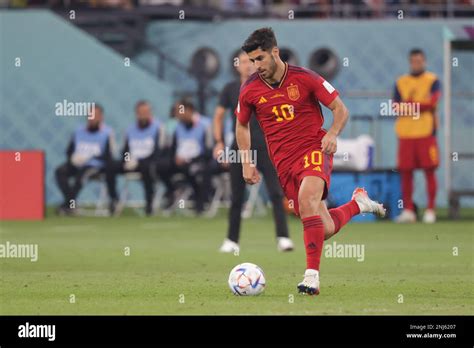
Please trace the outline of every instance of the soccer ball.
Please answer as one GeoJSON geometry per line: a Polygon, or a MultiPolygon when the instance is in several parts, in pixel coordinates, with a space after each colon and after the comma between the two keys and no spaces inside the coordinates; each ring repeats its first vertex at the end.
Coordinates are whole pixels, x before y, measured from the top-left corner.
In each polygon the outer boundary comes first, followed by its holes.
{"type": "Polygon", "coordinates": [[[265,278],[263,270],[258,266],[254,264],[250,263],[243,263],[236,266],[231,270],[228,281],[229,286],[231,290],[235,295],[246,296],[252,296],[261,294],[265,288],[265,278]]]}

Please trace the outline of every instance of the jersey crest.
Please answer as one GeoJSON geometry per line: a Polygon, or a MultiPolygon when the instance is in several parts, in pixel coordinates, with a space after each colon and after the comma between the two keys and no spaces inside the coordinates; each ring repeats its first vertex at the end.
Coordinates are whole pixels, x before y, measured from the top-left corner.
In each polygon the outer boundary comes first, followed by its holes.
{"type": "Polygon", "coordinates": [[[298,85],[293,85],[293,84],[288,87],[287,88],[287,93],[290,100],[295,101],[299,99],[300,97],[299,88],[298,90],[298,85]]]}

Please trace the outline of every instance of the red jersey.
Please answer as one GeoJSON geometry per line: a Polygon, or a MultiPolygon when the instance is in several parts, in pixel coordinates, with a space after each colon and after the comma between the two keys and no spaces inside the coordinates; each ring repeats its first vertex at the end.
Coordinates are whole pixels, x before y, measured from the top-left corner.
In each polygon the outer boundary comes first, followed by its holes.
{"type": "Polygon", "coordinates": [[[285,71],[279,86],[273,87],[264,80],[258,73],[254,73],[242,86],[240,90],[239,102],[235,113],[239,121],[244,124],[248,123],[253,111],[265,135],[270,156],[279,175],[289,170],[297,157],[299,158],[308,148],[320,142],[325,133],[322,127],[324,120],[320,104],[327,106],[339,95],[337,90],[323,78],[311,70],[300,67],[285,64],[285,71]]]}

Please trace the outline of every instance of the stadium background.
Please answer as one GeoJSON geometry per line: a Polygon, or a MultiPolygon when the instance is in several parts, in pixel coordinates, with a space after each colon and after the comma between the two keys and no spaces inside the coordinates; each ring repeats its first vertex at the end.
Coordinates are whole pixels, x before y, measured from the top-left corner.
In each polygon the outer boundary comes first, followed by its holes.
{"type": "MultiPolygon", "coordinates": [[[[390,99],[395,78],[408,70],[407,53],[414,45],[426,50],[429,69],[439,75],[446,91],[444,62],[452,73],[452,151],[470,154],[473,148],[473,51],[452,50],[458,66],[444,60],[445,40],[473,40],[473,1],[403,0],[378,1],[245,0],[238,3],[267,5],[243,12],[210,8],[206,4],[231,5],[237,1],[175,0],[80,0],[0,0],[0,6],[23,7],[27,4],[30,9],[0,9],[0,149],[43,149],[46,155],[46,197],[49,207],[61,200],[54,179],[54,168],[65,160],[65,149],[72,131],[85,121],[85,117],[61,117],[55,115],[55,104],[64,100],[75,102],[98,102],[104,105],[106,122],[114,128],[120,144],[125,130],[133,121],[133,106],[138,99],[147,98],[153,103],[156,116],[166,121],[169,132],[174,126],[169,116],[171,104],[181,95],[190,94],[198,101],[196,80],[190,74],[191,58],[200,47],[209,47],[215,52],[220,63],[219,73],[210,80],[205,106],[206,114],[212,116],[218,90],[232,77],[231,57],[247,35],[258,26],[271,25],[275,30],[281,46],[292,50],[301,65],[310,65],[312,52],[324,46],[334,51],[339,61],[339,72],[331,81],[340,91],[353,116],[343,136],[348,137],[376,130],[376,166],[394,168],[396,144],[392,117],[379,117],[380,103],[390,99]],[[309,2],[316,4],[310,11],[295,11],[295,20],[288,20],[287,9],[309,2]],[[171,2],[179,6],[146,6],[146,2],[171,2]],[[111,1],[127,9],[100,7],[111,1]],[[382,12],[367,6],[386,3],[382,12]],[[402,8],[406,17],[397,20],[397,10],[402,8]],[[375,120],[372,129],[367,121],[366,115],[375,120]],[[178,19],[180,9],[185,11],[185,20],[178,19]],[[344,57],[349,59],[349,66],[342,65],[344,57]]],[[[439,314],[470,315],[474,314],[472,240],[474,209],[464,209],[458,220],[446,220],[446,209],[440,209],[437,224],[418,223],[401,225],[385,220],[374,223],[351,223],[325,245],[332,250],[339,246],[362,246],[366,252],[362,263],[349,255],[323,258],[323,290],[317,299],[296,295],[295,285],[301,280],[305,249],[303,243],[301,222],[295,218],[288,218],[290,234],[296,249],[290,253],[276,252],[271,213],[244,221],[239,255],[218,252],[228,225],[224,208],[211,219],[181,214],[140,218],[128,210],[116,218],[55,216],[49,208],[46,220],[40,221],[0,221],[1,242],[37,244],[39,252],[38,262],[13,257],[0,259],[0,315],[169,314],[362,315],[439,314]],[[264,268],[268,286],[263,297],[236,297],[228,290],[227,279],[230,270],[240,262],[253,262],[264,268]]],[[[465,191],[472,188],[473,161],[468,156],[452,163],[453,183],[465,191]]],[[[438,204],[444,208],[448,203],[444,183],[446,158],[437,173],[439,185],[438,204]]],[[[446,132],[445,93],[440,104],[441,126],[438,138],[443,151],[446,132]]],[[[423,178],[419,174],[416,184],[416,201],[422,207],[425,203],[423,178]]],[[[92,183],[80,195],[80,201],[97,199],[92,183]]],[[[350,195],[353,185],[332,186],[350,195]]],[[[136,184],[134,195],[143,197],[140,185],[136,184]]],[[[11,203],[0,195],[0,202],[11,203]]]]}
{"type": "MultiPolygon", "coordinates": [[[[412,47],[420,47],[426,51],[429,69],[439,75],[443,84],[443,44],[445,39],[467,39],[472,21],[464,19],[372,19],[368,21],[346,20],[318,21],[311,19],[297,20],[243,19],[205,21],[189,19],[181,20],[151,20],[144,26],[145,44],[130,57],[130,67],[123,62],[127,56],[120,54],[75,25],[79,18],[69,19],[70,13],[65,9],[56,13],[48,10],[0,11],[2,35],[1,68],[3,81],[0,122],[0,149],[43,149],[46,154],[46,202],[50,205],[60,202],[60,194],[54,182],[54,168],[65,160],[64,151],[73,129],[85,119],[78,117],[59,117],[54,114],[55,103],[64,101],[97,101],[105,107],[105,121],[115,129],[117,142],[121,147],[124,131],[133,120],[133,104],[140,99],[149,99],[154,107],[155,115],[166,122],[170,133],[174,125],[169,118],[169,110],[177,96],[195,93],[199,88],[193,76],[178,66],[189,67],[194,53],[202,47],[212,48],[219,60],[219,71],[209,82],[209,94],[205,104],[206,114],[211,117],[216,103],[217,93],[233,76],[232,55],[248,34],[257,27],[274,26],[281,47],[289,49],[294,53],[298,65],[309,66],[311,53],[320,48],[329,48],[338,56],[339,71],[331,81],[341,92],[343,98],[353,116],[367,115],[374,118],[374,127],[366,122],[351,122],[341,137],[346,137],[376,131],[375,167],[395,168],[396,152],[396,139],[393,129],[393,117],[379,116],[380,104],[390,99],[396,77],[408,71],[407,52],[412,47]],[[21,69],[13,65],[18,56],[21,60],[21,69]],[[160,54],[165,54],[167,59],[160,60],[160,54]],[[341,64],[347,57],[348,67],[341,64]]],[[[453,151],[467,152],[473,148],[472,135],[473,86],[472,81],[473,61],[472,52],[453,52],[458,59],[458,66],[452,70],[452,125],[453,151]]],[[[438,134],[443,162],[437,175],[439,184],[437,202],[440,207],[447,207],[448,200],[445,188],[444,107],[442,98],[440,108],[441,127],[438,134]]],[[[472,186],[473,161],[462,161],[455,164],[452,181],[462,189],[472,186]]],[[[415,191],[415,201],[425,205],[424,189],[415,191]]],[[[425,187],[420,172],[416,178],[415,187],[425,187]]],[[[90,186],[80,197],[94,199],[90,186]]],[[[472,200],[467,200],[467,204],[472,206],[472,200]]]]}

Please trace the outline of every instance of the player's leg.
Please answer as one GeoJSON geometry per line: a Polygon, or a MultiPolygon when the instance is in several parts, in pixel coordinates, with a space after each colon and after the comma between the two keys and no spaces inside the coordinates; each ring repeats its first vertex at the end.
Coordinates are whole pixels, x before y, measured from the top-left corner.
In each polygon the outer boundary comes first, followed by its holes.
{"type": "Polygon", "coordinates": [[[294,245],[289,236],[287,219],[287,215],[285,212],[283,204],[283,192],[276,172],[271,162],[266,149],[262,149],[259,153],[259,158],[257,165],[258,170],[262,173],[268,194],[272,204],[273,212],[273,218],[276,230],[277,244],[278,251],[290,251],[294,249],[294,245]]]}
{"type": "Polygon", "coordinates": [[[353,193],[352,197],[350,201],[336,208],[328,209],[324,201],[321,202],[320,211],[320,216],[322,217],[325,230],[325,241],[339,232],[342,228],[345,225],[355,216],[361,213],[372,213],[380,217],[385,217],[386,211],[383,205],[371,199],[363,188],[356,188],[353,193]]]}
{"type": "Polygon", "coordinates": [[[435,172],[435,169],[425,169],[425,175],[427,191],[428,199],[428,203],[427,208],[423,216],[423,222],[428,223],[433,223],[436,221],[435,208],[435,203],[437,188],[437,184],[435,172]]]}
{"type": "Polygon", "coordinates": [[[324,239],[326,240],[333,236],[335,233],[335,223],[329,211],[325,202],[326,201],[321,201],[319,209],[319,214],[323,222],[324,230],[324,239]]]}
{"type": "Polygon", "coordinates": [[[399,139],[398,158],[398,167],[401,178],[401,186],[403,205],[403,209],[400,215],[396,219],[395,221],[400,223],[411,222],[416,222],[416,216],[414,210],[414,206],[412,198],[413,192],[413,172],[416,166],[416,146],[414,143],[413,139],[399,139]]]}
{"type": "Polygon", "coordinates": [[[202,177],[195,167],[191,170],[191,166],[188,164],[180,168],[185,175],[187,181],[190,185],[192,187],[195,198],[195,211],[197,215],[202,214],[204,210],[204,206],[203,193],[201,192],[202,188],[202,177]]]}
{"type": "Polygon", "coordinates": [[[165,201],[163,205],[163,208],[165,211],[171,208],[174,204],[175,198],[174,199],[175,192],[175,188],[172,179],[175,169],[171,162],[170,158],[166,155],[163,157],[158,159],[156,166],[156,173],[158,177],[163,183],[165,187],[165,201]]]}
{"type": "Polygon", "coordinates": [[[74,179],[74,183],[70,194],[71,199],[74,200],[76,199],[84,184],[90,177],[95,175],[100,172],[101,168],[89,166],[82,166],[84,167],[77,168],[74,179]]]}
{"type": "Polygon", "coordinates": [[[57,185],[61,192],[63,196],[64,200],[60,207],[58,209],[58,213],[62,213],[67,214],[70,210],[71,190],[72,190],[71,186],[69,182],[69,178],[75,174],[75,167],[68,163],[66,163],[56,168],[55,174],[57,185]]]}
{"type": "Polygon", "coordinates": [[[322,178],[317,176],[307,176],[302,179],[298,192],[298,211],[303,223],[304,233],[304,242],[306,253],[306,268],[304,280],[298,286],[299,292],[312,295],[319,294],[319,272],[320,262],[325,235],[323,222],[320,213],[320,206],[326,184],[322,178]]]}
{"type": "Polygon", "coordinates": [[[145,160],[140,160],[137,169],[138,172],[140,172],[143,186],[145,195],[146,206],[145,207],[145,214],[149,217],[152,213],[153,208],[154,188],[154,183],[155,175],[154,171],[155,166],[154,162],[145,160]]]}
{"type": "Polygon", "coordinates": [[[423,222],[428,223],[434,223],[436,220],[435,207],[435,203],[437,188],[437,184],[435,172],[436,169],[439,164],[438,148],[435,136],[431,136],[419,140],[419,144],[418,148],[420,160],[420,165],[424,170],[426,182],[427,196],[428,200],[427,208],[424,213],[423,218],[423,222]]]}
{"type": "MultiPolygon", "coordinates": [[[[299,291],[304,293],[313,294],[319,294],[319,266],[324,240],[330,237],[336,233],[355,215],[361,212],[371,212],[383,217],[385,214],[385,210],[382,205],[370,199],[364,189],[356,188],[353,193],[351,201],[335,209],[328,210],[321,198],[326,198],[327,195],[331,166],[327,164],[325,172],[320,174],[323,177],[315,176],[308,176],[303,179],[299,189],[298,200],[298,210],[303,222],[304,230],[304,236],[307,259],[307,268],[303,282],[298,285],[299,291]]],[[[312,175],[316,175],[313,171],[312,175]]]]}
{"type": "Polygon", "coordinates": [[[206,175],[208,175],[206,159],[200,157],[193,160],[186,168],[186,174],[187,178],[193,189],[195,194],[195,201],[196,203],[195,210],[198,215],[204,212],[204,207],[206,196],[206,175]]]}
{"type": "Polygon", "coordinates": [[[232,162],[229,166],[231,189],[231,205],[228,217],[228,226],[227,237],[224,241],[220,249],[220,252],[230,253],[235,252],[239,252],[239,245],[238,245],[240,233],[241,217],[245,191],[245,182],[242,176],[242,168],[241,164],[232,162]]]}
{"type": "Polygon", "coordinates": [[[411,210],[409,211],[414,211],[414,206],[412,198],[413,192],[413,175],[414,171],[412,170],[401,170],[400,173],[401,177],[402,191],[402,196],[404,209],[411,210]]]}
{"type": "Polygon", "coordinates": [[[113,160],[108,162],[105,166],[104,170],[107,189],[109,197],[109,211],[111,216],[115,214],[118,201],[118,196],[116,188],[116,175],[123,171],[123,166],[122,161],[115,161],[113,160]]]}

